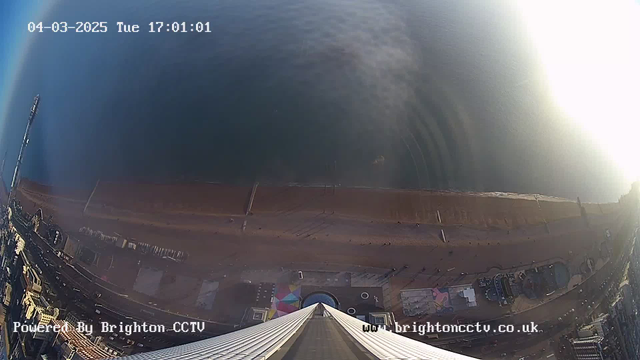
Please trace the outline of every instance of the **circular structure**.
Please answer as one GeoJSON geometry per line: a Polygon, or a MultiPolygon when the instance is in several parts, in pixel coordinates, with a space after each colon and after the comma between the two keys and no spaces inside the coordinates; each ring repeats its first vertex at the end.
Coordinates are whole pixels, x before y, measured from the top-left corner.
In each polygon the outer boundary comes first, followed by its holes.
{"type": "Polygon", "coordinates": [[[368,292],[362,292],[360,296],[361,296],[361,298],[365,300],[369,298],[370,296],[368,292]]]}
{"type": "Polygon", "coordinates": [[[308,295],[303,299],[302,306],[303,308],[314,304],[319,303],[325,304],[334,308],[338,308],[338,300],[331,293],[325,292],[319,291],[321,292],[314,292],[308,295]]]}
{"type": "Polygon", "coordinates": [[[567,286],[570,280],[571,276],[569,268],[564,264],[562,263],[554,263],[554,273],[555,277],[556,285],[558,288],[562,288],[567,286]]]}
{"type": "Polygon", "coordinates": [[[354,315],[356,313],[356,309],[351,307],[352,308],[348,308],[347,311],[347,313],[350,315],[354,315]]]}

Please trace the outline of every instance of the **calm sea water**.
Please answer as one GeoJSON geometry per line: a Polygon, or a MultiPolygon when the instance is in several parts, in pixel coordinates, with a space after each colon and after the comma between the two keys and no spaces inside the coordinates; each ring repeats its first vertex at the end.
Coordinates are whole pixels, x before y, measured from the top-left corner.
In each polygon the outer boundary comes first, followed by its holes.
{"type": "Polygon", "coordinates": [[[40,92],[42,103],[25,161],[24,175],[48,184],[91,187],[97,179],[201,180],[205,181],[307,183],[336,182],[346,186],[367,186],[531,192],[593,200],[613,200],[627,188],[613,165],[585,139],[553,105],[539,62],[511,1],[485,2],[339,0],[265,1],[163,1],[141,0],[116,2],[61,1],[41,21],[108,21],[107,34],[56,33],[34,34],[6,124],[3,144],[10,148],[6,179],[17,153],[32,96],[40,92]],[[210,22],[212,33],[147,33],[150,21],[210,22]],[[117,33],[116,21],[141,25],[141,33],[117,33]]]}

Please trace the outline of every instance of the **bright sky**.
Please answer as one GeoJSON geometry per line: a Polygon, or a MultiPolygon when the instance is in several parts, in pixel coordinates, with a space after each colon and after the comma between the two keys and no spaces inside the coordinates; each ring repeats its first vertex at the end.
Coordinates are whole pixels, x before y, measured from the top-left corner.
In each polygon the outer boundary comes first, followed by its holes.
{"type": "Polygon", "coordinates": [[[638,180],[640,176],[640,160],[638,154],[640,127],[640,3],[632,1],[575,1],[571,0],[553,1],[523,1],[519,3],[529,32],[537,47],[556,101],[566,113],[592,136],[595,142],[606,150],[624,171],[628,181],[638,180]]]}

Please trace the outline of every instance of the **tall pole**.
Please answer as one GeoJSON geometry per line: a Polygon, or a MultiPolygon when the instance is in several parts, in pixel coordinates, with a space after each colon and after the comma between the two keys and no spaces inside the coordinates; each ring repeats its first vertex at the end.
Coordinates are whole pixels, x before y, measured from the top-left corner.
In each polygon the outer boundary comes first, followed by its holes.
{"type": "Polygon", "coordinates": [[[33,104],[30,113],[22,144],[20,150],[15,168],[11,184],[11,188],[9,196],[9,200],[15,197],[15,192],[16,192],[19,181],[20,170],[25,150],[28,144],[29,140],[29,133],[37,112],[40,99],[40,95],[39,94],[35,96],[33,104]]]}
{"type": "Polygon", "coordinates": [[[93,197],[96,190],[99,184],[100,179],[98,179],[94,188],[87,201],[83,210],[83,215],[85,214],[92,198],[93,197]]]}

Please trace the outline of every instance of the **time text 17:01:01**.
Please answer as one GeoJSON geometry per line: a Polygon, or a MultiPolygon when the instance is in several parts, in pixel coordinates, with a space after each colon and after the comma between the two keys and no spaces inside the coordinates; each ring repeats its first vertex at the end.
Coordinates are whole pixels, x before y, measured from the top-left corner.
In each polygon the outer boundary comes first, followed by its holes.
{"type": "Polygon", "coordinates": [[[196,23],[178,22],[167,23],[161,22],[149,22],[149,32],[172,32],[176,33],[181,32],[185,33],[188,32],[201,32],[210,33],[210,22],[194,22],[196,23]]]}
{"type": "MultiPolygon", "coordinates": [[[[69,31],[76,32],[108,32],[108,22],[85,22],[81,21],[76,23],[58,22],[53,22],[49,24],[30,22],[28,24],[28,32],[41,32],[50,31],[55,33],[60,32],[65,33],[69,31]]],[[[173,22],[169,23],[159,22],[150,22],[148,32],[155,33],[165,32],[170,33],[186,33],[190,32],[205,33],[211,33],[210,22],[197,22],[193,23],[181,22],[173,22]]],[[[122,22],[116,22],[116,31],[120,33],[138,33],[144,31],[138,24],[129,24],[122,22]]]]}

